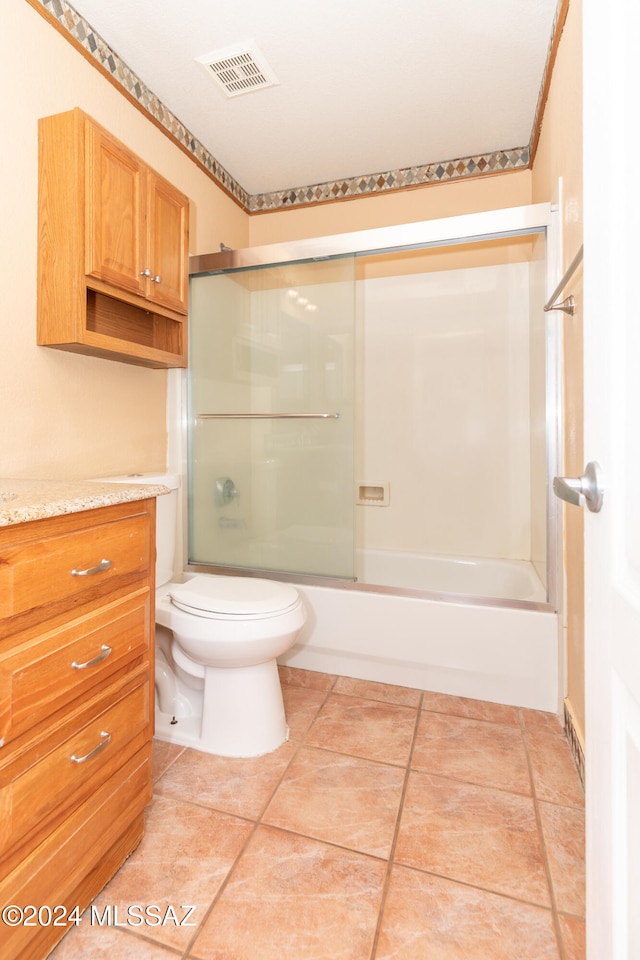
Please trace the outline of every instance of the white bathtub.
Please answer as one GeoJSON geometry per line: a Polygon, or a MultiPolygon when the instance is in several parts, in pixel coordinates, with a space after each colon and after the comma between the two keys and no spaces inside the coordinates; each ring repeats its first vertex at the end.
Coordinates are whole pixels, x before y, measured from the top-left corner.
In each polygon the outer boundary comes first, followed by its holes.
{"type": "Polygon", "coordinates": [[[470,599],[464,602],[445,598],[424,598],[335,587],[296,585],[306,602],[309,617],[297,643],[280,661],[290,666],[548,711],[558,710],[558,617],[553,610],[511,606],[502,602],[474,602],[473,596],[502,597],[511,588],[511,599],[544,602],[544,591],[531,565],[516,563],[510,571],[507,561],[460,561],[453,558],[419,558],[424,564],[411,567],[411,583],[408,568],[400,574],[399,567],[412,565],[382,551],[362,559],[362,572],[381,583],[389,583],[389,569],[383,576],[382,563],[396,562],[395,586],[468,595],[470,599]]]}
{"type": "Polygon", "coordinates": [[[379,550],[357,551],[358,579],[367,584],[381,584],[400,588],[470,596],[488,597],[509,600],[524,600],[542,603],[546,600],[545,589],[532,564],[525,561],[479,558],[462,558],[447,556],[435,556],[379,550]]]}

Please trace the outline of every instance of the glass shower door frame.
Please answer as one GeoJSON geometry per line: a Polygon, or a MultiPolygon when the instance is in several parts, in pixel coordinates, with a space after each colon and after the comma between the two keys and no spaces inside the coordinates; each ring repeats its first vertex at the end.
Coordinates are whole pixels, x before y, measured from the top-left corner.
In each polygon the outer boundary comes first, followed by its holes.
{"type": "Polygon", "coordinates": [[[189,491],[192,507],[189,523],[189,557],[190,563],[278,574],[355,579],[354,431],[355,285],[354,257],[342,255],[335,258],[209,272],[192,283],[193,325],[190,338],[189,491]]]}
{"type": "MultiPolygon", "coordinates": [[[[537,234],[546,235],[546,291],[553,290],[559,276],[560,223],[549,202],[499,210],[361,231],[288,243],[263,246],[194,257],[190,259],[190,276],[222,272],[239,267],[256,267],[294,261],[312,261],[348,254],[369,254],[471,243],[477,241],[537,234]]],[[[447,600],[474,604],[548,610],[558,608],[558,552],[561,548],[561,529],[551,482],[557,469],[562,441],[561,345],[558,326],[549,316],[546,327],[547,469],[546,497],[547,507],[547,534],[546,538],[548,602],[539,602],[447,595],[447,600]]],[[[335,585],[347,589],[429,598],[429,591],[404,589],[337,580],[335,585]]],[[[274,573],[269,576],[303,584],[334,585],[331,579],[274,573]]],[[[244,575],[261,575],[260,571],[243,570],[244,575]]],[[[190,564],[190,569],[204,571],[209,568],[190,564]]],[[[225,568],[217,568],[217,572],[226,572],[225,568]]]]}

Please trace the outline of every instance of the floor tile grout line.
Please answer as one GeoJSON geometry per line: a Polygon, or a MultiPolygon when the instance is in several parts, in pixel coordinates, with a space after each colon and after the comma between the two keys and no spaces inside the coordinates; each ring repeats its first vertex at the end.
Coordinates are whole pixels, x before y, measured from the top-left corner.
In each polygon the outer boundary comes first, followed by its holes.
{"type": "Polygon", "coordinates": [[[417,771],[436,778],[441,778],[455,782],[464,783],[511,794],[517,796],[533,799],[535,795],[538,802],[558,807],[579,811],[584,811],[583,805],[537,797],[534,793],[534,784],[531,765],[529,760],[526,734],[525,730],[524,740],[528,771],[531,788],[531,792],[527,793],[493,783],[482,782],[448,774],[430,770],[425,767],[413,767],[417,771]]]}
{"type": "Polygon", "coordinates": [[[333,689],[341,677],[336,675],[331,688],[327,690],[325,698],[319,707],[313,720],[309,725],[302,740],[305,746],[333,753],[339,756],[349,757],[402,769],[406,767],[404,762],[395,761],[357,754],[340,750],[335,747],[327,747],[320,744],[306,742],[308,737],[323,708],[326,704],[331,694],[347,698],[362,700],[388,707],[397,707],[416,712],[416,725],[419,721],[421,712],[420,705],[422,701],[423,692],[419,690],[420,696],[417,706],[410,706],[354,694],[343,694],[333,689]]]}
{"type": "MultiPolygon", "coordinates": [[[[251,840],[255,835],[259,827],[263,825],[262,819],[283,779],[304,742],[304,736],[297,744],[282,772],[255,820],[249,820],[253,825],[227,872],[225,877],[215,894],[198,927],[183,954],[185,958],[189,956],[214,909],[230,882],[236,868],[247,848],[251,840]]],[[[328,691],[327,690],[321,706],[325,703],[330,691],[335,683],[335,677],[328,691]]]]}
{"type": "Polygon", "coordinates": [[[411,763],[419,729],[422,709],[423,695],[421,694],[418,706],[412,740],[406,764],[404,780],[399,802],[394,831],[387,861],[387,868],[380,901],[376,925],[371,947],[370,960],[375,960],[382,927],[382,922],[390,885],[395,853],[409,779],[412,769],[411,763]]]}
{"type": "MultiPolygon", "coordinates": [[[[533,795],[538,802],[580,811],[584,811],[584,799],[582,803],[572,803],[568,801],[555,800],[546,798],[538,795],[533,774],[533,765],[531,762],[529,752],[529,736],[538,733],[534,730],[528,730],[526,723],[523,722],[521,727],[523,734],[527,759],[530,770],[530,777],[532,785],[533,795]]],[[[566,746],[571,756],[571,751],[566,734],[561,728],[557,734],[566,746]]],[[[576,777],[584,794],[584,788],[580,780],[579,773],[575,768],[576,777]]]]}
{"type": "Polygon", "coordinates": [[[554,800],[547,799],[544,797],[536,796],[536,799],[539,804],[544,805],[562,808],[568,810],[572,810],[580,813],[584,813],[585,807],[582,805],[573,804],[565,802],[561,802],[554,800]]]}
{"type": "Polygon", "coordinates": [[[313,743],[307,743],[305,738],[299,745],[312,749],[335,754],[336,756],[343,757],[375,763],[399,769],[404,769],[406,764],[399,761],[392,761],[350,752],[346,752],[332,747],[328,747],[313,743]]]}
{"type": "Polygon", "coordinates": [[[175,796],[170,794],[158,793],[154,790],[153,799],[159,799],[168,800],[178,804],[183,804],[187,806],[192,806],[204,811],[214,812],[222,815],[252,824],[258,822],[255,817],[241,814],[211,803],[207,803],[197,799],[175,796]]]}
{"type": "Polygon", "coordinates": [[[255,834],[259,826],[259,821],[254,821],[252,827],[236,855],[219,887],[212,898],[208,908],[206,909],[202,918],[183,952],[183,957],[189,956],[198,938],[202,932],[215,906],[218,902],[229,883],[234,871],[247,848],[250,841],[255,834]]]}
{"type": "Polygon", "coordinates": [[[444,710],[438,710],[423,706],[420,712],[427,713],[432,713],[441,716],[470,721],[472,722],[492,724],[513,729],[519,727],[519,722],[513,723],[506,721],[485,717],[476,717],[444,710]]]}
{"type": "MultiPolygon", "coordinates": [[[[159,797],[193,805],[205,810],[214,810],[220,813],[253,823],[259,822],[264,814],[274,795],[281,783],[304,741],[304,736],[299,741],[292,739],[285,739],[278,749],[287,743],[291,743],[294,747],[292,754],[264,804],[256,815],[241,814],[224,807],[189,797],[176,796],[155,791],[157,786],[178,757],[173,761],[158,775],[153,784],[153,797],[159,797]]],[[[201,753],[194,747],[189,748],[185,747],[178,756],[182,756],[186,749],[191,749],[201,753]]],[[[317,710],[321,709],[322,704],[317,710]]],[[[309,727],[313,724],[312,720],[309,727]]]]}
{"type": "MultiPolygon", "coordinates": [[[[142,941],[142,942],[154,947],[170,951],[175,955],[176,960],[184,960],[186,953],[183,947],[180,947],[157,940],[153,938],[147,933],[145,933],[145,928],[139,929],[132,929],[122,924],[117,924],[116,929],[124,935],[132,938],[133,943],[142,941]]],[[[51,953],[63,944],[67,935],[57,942],[51,953]]],[[[83,912],[83,916],[90,908],[90,904],[83,912]]],[[[113,929],[115,926],[110,924],[108,928],[113,929]]]]}
{"type": "MultiPolygon", "coordinates": [[[[157,783],[168,771],[185,751],[188,747],[183,746],[179,753],[169,761],[163,769],[157,776],[153,778],[153,784],[157,783]]],[[[164,741],[159,738],[154,734],[152,741],[154,740],[161,743],[171,741],[164,741]]]]}
{"type": "Polygon", "coordinates": [[[479,782],[478,780],[466,779],[460,776],[455,776],[430,770],[423,767],[412,766],[412,770],[420,774],[431,777],[437,780],[445,780],[453,783],[466,785],[507,794],[511,796],[527,799],[533,799],[532,793],[524,793],[504,786],[500,786],[494,783],[479,782]]]}
{"type": "Polygon", "coordinates": [[[567,960],[564,947],[557,903],[545,837],[543,828],[532,763],[530,755],[525,721],[520,707],[518,711],[522,736],[531,785],[533,806],[537,829],[547,881],[551,903],[553,923],[558,949],[559,960],[567,960]]]}
{"type": "Polygon", "coordinates": [[[501,898],[515,904],[533,907],[553,914],[553,906],[540,903],[534,900],[512,894],[465,880],[432,870],[426,870],[411,864],[395,860],[393,863],[405,870],[437,878],[473,890],[501,898]]]}
{"type": "Polygon", "coordinates": [[[261,808],[259,813],[256,818],[256,823],[261,823],[263,818],[277,791],[281,785],[286,775],[298,754],[303,744],[302,740],[298,742],[292,741],[285,741],[293,744],[294,748],[288,761],[282,771],[279,777],[275,783],[267,799],[261,808]]]}
{"type": "MultiPolygon", "coordinates": [[[[251,817],[239,815],[212,805],[203,803],[193,799],[171,797],[160,793],[156,794],[154,785],[153,798],[161,798],[170,800],[176,803],[183,803],[204,810],[223,814],[245,822],[252,825],[243,843],[228,869],[224,878],[211,900],[188,943],[182,950],[181,957],[187,958],[204,927],[214,907],[228,883],[230,877],[247,846],[259,826],[259,821],[251,817]]],[[[159,942],[152,941],[155,945],[159,942]]],[[[158,777],[157,783],[162,777],[158,777]]]]}
{"type": "Polygon", "coordinates": [[[312,834],[303,832],[299,830],[270,823],[261,821],[257,826],[262,826],[273,831],[316,843],[360,857],[384,863],[387,863],[388,857],[385,855],[377,854],[358,849],[336,841],[320,838],[312,834]]]}
{"type": "Polygon", "coordinates": [[[210,914],[238,861],[245,849],[250,839],[254,834],[259,824],[258,822],[249,817],[243,816],[189,799],[171,797],[154,792],[156,785],[172,764],[170,764],[157,779],[154,784],[153,799],[161,798],[184,804],[208,811],[212,811],[244,821],[253,825],[228,871],[224,879],[205,911],[186,947],[178,947],[154,939],[140,931],[125,928],[123,932],[139,940],[141,939],[153,946],[159,946],[176,952],[176,960],[188,957],[210,914]]]}
{"type": "Polygon", "coordinates": [[[586,920],[585,916],[578,914],[568,910],[560,910],[559,908],[558,913],[559,917],[562,917],[578,921],[584,924],[586,920]]]}
{"type": "MultiPolygon", "coordinates": [[[[292,682],[284,677],[279,671],[279,677],[281,686],[288,686],[294,689],[301,690],[306,690],[318,692],[326,694],[332,691],[336,684],[340,676],[333,674],[321,674],[330,680],[329,686],[312,686],[308,684],[298,683],[292,682]]],[[[298,669],[296,670],[301,670],[301,668],[294,668],[288,667],[289,670],[298,669]]]]}
{"type": "MultiPolygon", "coordinates": [[[[236,818],[254,824],[260,822],[286,774],[304,742],[304,737],[299,740],[285,740],[281,746],[290,742],[294,747],[291,755],[268,797],[256,815],[241,814],[219,804],[206,802],[192,797],[175,796],[156,791],[157,786],[173,764],[173,761],[155,780],[153,786],[153,798],[162,798],[172,800],[176,802],[192,805],[204,810],[213,810],[224,815],[236,818]]],[[[184,748],[188,750],[197,748],[184,748]]],[[[185,751],[183,750],[179,756],[185,751]]]]}
{"type": "MultiPolygon", "coordinates": [[[[563,726],[559,720],[558,730],[549,731],[542,729],[530,729],[523,716],[522,723],[526,738],[538,736],[551,739],[557,738],[563,742],[567,748],[569,756],[572,762],[572,767],[580,784],[583,793],[584,795],[584,783],[574,755],[570,737],[566,726],[563,726]]],[[[518,708],[520,712],[530,708],[518,708]]],[[[574,804],[567,804],[571,806],[581,806],[574,804]]]]}

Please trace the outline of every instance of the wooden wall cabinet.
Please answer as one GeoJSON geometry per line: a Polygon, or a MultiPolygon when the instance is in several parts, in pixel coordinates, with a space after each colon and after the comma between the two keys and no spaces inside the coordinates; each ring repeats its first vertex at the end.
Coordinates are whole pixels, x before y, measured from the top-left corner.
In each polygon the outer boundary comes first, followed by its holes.
{"type": "MultiPolygon", "coordinates": [[[[151,499],[0,528],[0,593],[4,599],[0,617],[0,900],[3,905],[58,907],[58,922],[76,906],[83,911],[142,839],[144,825],[143,812],[152,795],[151,750],[154,716],[153,628],[154,601],[155,499],[151,499]],[[112,566],[94,575],[76,576],[71,571],[91,568],[108,558],[112,566]]],[[[8,960],[41,960],[71,926],[49,922],[44,914],[43,924],[3,926],[1,955],[8,960]]]]}
{"type": "Polygon", "coordinates": [[[38,344],[153,367],[187,366],[188,251],[188,199],[82,111],[77,109],[39,120],[38,340],[38,344]]]}

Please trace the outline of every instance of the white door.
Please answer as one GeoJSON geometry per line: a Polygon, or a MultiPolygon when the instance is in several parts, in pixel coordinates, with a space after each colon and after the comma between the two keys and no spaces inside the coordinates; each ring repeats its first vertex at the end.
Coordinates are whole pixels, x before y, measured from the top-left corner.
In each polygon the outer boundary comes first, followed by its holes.
{"type": "Polygon", "coordinates": [[[600,461],[605,487],[604,504],[601,513],[585,513],[585,610],[587,829],[587,960],[640,960],[640,241],[639,100],[640,94],[640,16],[637,0],[584,0],[584,243],[585,405],[585,459],[600,461]]]}

